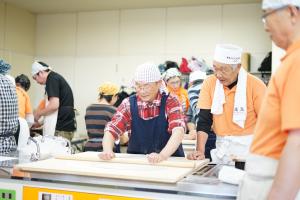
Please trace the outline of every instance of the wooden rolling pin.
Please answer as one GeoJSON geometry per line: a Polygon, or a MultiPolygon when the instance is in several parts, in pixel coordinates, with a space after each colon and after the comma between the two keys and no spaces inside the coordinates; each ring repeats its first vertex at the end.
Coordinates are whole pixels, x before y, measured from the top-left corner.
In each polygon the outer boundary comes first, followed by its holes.
{"type": "Polygon", "coordinates": [[[130,164],[156,165],[161,166],[177,167],[188,168],[195,168],[196,166],[196,162],[202,162],[200,161],[195,161],[187,160],[184,158],[171,158],[171,159],[154,164],[149,163],[145,155],[141,156],[141,155],[130,154],[132,155],[124,154],[116,154],[116,157],[111,160],[103,160],[98,157],[99,153],[91,152],[84,152],[86,153],[81,153],[70,155],[63,155],[54,157],[57,159],[72,160],[92,161],[99,162],[125,163],[130,164]]]}

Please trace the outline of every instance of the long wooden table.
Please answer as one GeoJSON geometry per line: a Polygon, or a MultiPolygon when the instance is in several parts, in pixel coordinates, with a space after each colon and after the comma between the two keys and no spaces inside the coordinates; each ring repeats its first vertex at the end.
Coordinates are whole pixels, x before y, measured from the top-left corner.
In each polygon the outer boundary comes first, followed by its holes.
{"type": "Polygon", "coordinates": [[[192,173],[208,164],[209,160],[191,161],[184,158],[172,157],[167,160],[157,164],[150,164],[145,155],[127,154],[116,154],[116,158],[109,161],[104,161],[98,158],[98,152],[86,152],[67,156],[62,156],[45,160],[17,165],[16,168],[22,171],[29,172],[41,172],[52,173],[77,175],[108,178],[132,180],[146,181],[168,183],[175,183],[187,175],[192,173]]]}

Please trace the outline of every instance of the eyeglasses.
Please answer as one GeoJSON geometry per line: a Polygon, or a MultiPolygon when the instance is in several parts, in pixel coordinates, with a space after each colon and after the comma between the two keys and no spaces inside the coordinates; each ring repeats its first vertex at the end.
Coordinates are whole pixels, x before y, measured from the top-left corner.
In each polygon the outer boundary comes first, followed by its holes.
{"type": "Polygon", "coordinates": [[[270,15],[276,12],[284,9],[288,7],[287,5],[280,7],[272,10],[263,14],[262,17],[262,21],[265,25],[266,21],[266,18],[270,15]]]}
{"type": "Polygon", "coordinates": [[[230,67],[225,66],[219,67],[213,66],[213,68],[212,69],[215,74],[216,74],[216,73],[227,74],[232,71],[232,68],[230,67]]]}
{"type": "Polygon", "coordinates": [[[136,83],[135,86],[136,90],[139,91],[144,90],[145,91],[149,91],[150,90],[152,85],[151,84],[151,83],[142,84],[136,83]]]}

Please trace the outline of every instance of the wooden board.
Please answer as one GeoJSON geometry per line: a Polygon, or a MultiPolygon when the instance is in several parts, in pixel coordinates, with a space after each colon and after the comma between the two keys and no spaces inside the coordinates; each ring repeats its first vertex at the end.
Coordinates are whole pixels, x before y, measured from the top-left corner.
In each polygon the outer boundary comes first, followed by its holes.
{"type": "MultiPolygon", "coordinates": [[[[109,178],[132,180],[145,181],[168,183],[175,183],[180,180],[187,175],[200,168],[204,166],[208,163],[208,160],[196,161],[191,161],[196,163],[194,167],[180,167],[168,166],[148,164],[119,163],[115,162],[97,162],[93,161],[73,160],[58,159],[52,158],[52,159],[17,165],[16,168],[22,171],[29,172],[40,172],[79,175],[96,177],[109,178]]],[[[175,162],[186,162],[185,158],[171,158],[170,161],[175,160],[175,162]]],[[[146,159],[145,155],[139,156],[135,158],[146,159]]],[[[119,155],[124,157],[128,156],[130,159],[130,155],[119,155]]]]}
{"type": "MultiPolygon", "coordinates": [[[[83,152],[85,153],[80,153],[71,155],[57,156],[56,159],[75,160],[89,161],[102,162],[123,163],[133,164],[150,165],[154,165],[150,163],[149,163],[146,156],[145,155],[135,154],[129,154],[115,153],[116,157],[113,159],[108,161],[106,160],[101,160],[98,156],[99,152],[83,152]]],[[[184,158],[176,157],[172,157],[167,160],[156,164],[160,166],[179,167],[196,168],[197,166],[196,167],[197,162],[196,161],[188,160],[184,158]]]]}

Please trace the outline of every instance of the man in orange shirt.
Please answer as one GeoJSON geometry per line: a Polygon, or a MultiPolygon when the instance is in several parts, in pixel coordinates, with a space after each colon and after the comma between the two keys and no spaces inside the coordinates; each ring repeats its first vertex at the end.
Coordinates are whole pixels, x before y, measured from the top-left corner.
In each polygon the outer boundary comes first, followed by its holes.
{"type": "Polygon", "coordinates": [[[265,29],[270,35],[275,44],[286,51],[286,55],[281,59],[282,63],[270,80],[266,96],[263,102],[262,107],[255,130],[253,142],[250,151],[251,153],[247,159],[246,166],[246,174],[241,182],[238,199],[300,199],[300,155],[300,119],[299,115],[300,111],[300,91],[299,87],[300,69],[300,0],[264,0],[262,5],[263,13],[263,21],[265,24],[265,29]]]}
{"type": "Polygon", "coordinates": [[[212,161],[218,163],[231,164],[234,157],[243,157],[247,155],[249,151],[249,147],[251,143],[253,131],[262,100],[266,89],[266,87],[262,81],[245,71],[241,64],[241,59],[242,49],[237,46],[228,44],[216,45],[213,66],[214,74],[207,78],[203,84],[198,103],[200,109],[197,127],[198,134],[197,139],[197,147],[196,151],[188,155],[189,159],[204,159],[205,144],[212,126],[217,136],[216,145],[216,149],[211,150],[212,161]]]}

